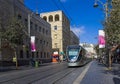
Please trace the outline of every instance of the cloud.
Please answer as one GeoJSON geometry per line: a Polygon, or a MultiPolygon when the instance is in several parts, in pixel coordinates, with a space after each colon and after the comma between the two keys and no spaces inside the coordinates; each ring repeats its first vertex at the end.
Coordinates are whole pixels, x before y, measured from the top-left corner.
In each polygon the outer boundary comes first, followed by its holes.
{"type": "Polygon", "coordinates": [[[71,30],[79,37],[83,34],[85,33],[85,26],[71,26],[71,30]]]}
{"type": "Polygon", "coordinates": [[[60,0],[60,2],[66,2],[68,0],[60,0]]]}

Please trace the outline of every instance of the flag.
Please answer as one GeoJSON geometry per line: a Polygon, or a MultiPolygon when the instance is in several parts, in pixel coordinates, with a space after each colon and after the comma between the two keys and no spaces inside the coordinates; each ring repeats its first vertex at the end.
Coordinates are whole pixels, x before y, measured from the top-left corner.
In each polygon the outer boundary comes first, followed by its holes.
{"type": "Polygon", "coordinates": [[[35,42],[35,36],[31,36],[31,51],[34,52],[36,51],[35,42]]]}
{"type": "Polygon", "coordinates": [[[105,34],[104,30],[99,30],[99,38],[98,36],[99,40],[98,39],[99,42],[99,48],[105,48],[105,34]]]}

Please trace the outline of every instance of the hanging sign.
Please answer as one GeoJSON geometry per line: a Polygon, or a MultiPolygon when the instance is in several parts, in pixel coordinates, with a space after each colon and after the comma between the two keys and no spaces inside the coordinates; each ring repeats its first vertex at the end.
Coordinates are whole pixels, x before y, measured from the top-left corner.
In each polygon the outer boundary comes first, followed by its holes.
{"type": "Polygon", "coordinates": [[[31,36],[31,51],[34,52],[36,51],[35,42],[35,36],[31,36]]]}

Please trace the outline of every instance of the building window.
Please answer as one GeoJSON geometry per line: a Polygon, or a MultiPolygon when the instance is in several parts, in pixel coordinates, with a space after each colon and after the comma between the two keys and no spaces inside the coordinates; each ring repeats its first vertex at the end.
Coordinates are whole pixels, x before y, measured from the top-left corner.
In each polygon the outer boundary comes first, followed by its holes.
{"type": "Polygon", "coordinates": [[[38,55],[38,51],[36,54],[36,58],[40,57],[38,55]]]}
{"type": "Polygon", "coordinates": [[[39,27],[39,32],[41,32],[41,27],[39,27]]]}
{"type": "Polygon", "coordinates": [[[20,58],[23,58],[23,50],[20,50],[20,58]]]}
{"type": "Polygon", "coordinates": [[[48,42],[46,44],[48,47],[48,42]]]}
{"type": "Polygon", "coordinates": [[[35,31],[37,31],[37,24],[35,24],[35,31]]]}
{"type": "Polygon", "coordinates": [[[55,15],[55,21],[59,21],[59,15],[57,15],[59,14],[55,15]]]}
{"type": "Polygon", "coordinates": [[[25,24],[26,28],[28,24],[28,20],[26,19],[25,19],[25,24]]]}
{"type": "Polygon", "coordinates": [[[36,44],[40,41],[38,40],[40,39],[36,38],[36,44]]]}
{"type": "Polygon", "coordinates": [[[48,35],[48,30],[46,30],[46,35],[48,35]]]}
{"type": "Polygon", "coordinates": [[[44,35],[45,30],[43,27],[43,33],[44,35]]]}
{"type": "Polygon", "coordinates": [[[47,52],[47,58],[49,58],[49,52],[47,52]]]}
{"type": "Polygon", "coordinates": [[[42,18],[46,21],[47,21],[47,17],[45,16],[42,18]]]}
{"type": "Polygon", "coordinates": [[[34,52],[32,52],[32,58],[34,58],[34,52]]]}
{"type": "Polygon", "coordinates": [[[58,45],[58,44],[59,43],[55,43],[54,45],[56,49],[58,45]]]}
{"type": "Polygon", "coordinates": [[[57,26],[54,26],[54,30],[57,30],[57,26]]]}
{"type": "Polygon", "coordinates": [[[22,18],[22,17],[19,13],[18,15],[18,20],[21,20],[22,18]]]}
{"type": "Polygon", "coordinates": [[[42,44],[42,40],[40,40],[40,44],[42,44]]]}
{"type": "Polygon", "coordinates": [[[30,27],[32,30],[33,26],[33,22],[30,22],[30,27]]]}
{"type": "Polygon", "coordinates": [[[29,58],[29,51],[27,49],[26,54],[27,58],[29,58]]]}
{"type": "Polygon", "coordinates": [[[42,58],[42,51],[40,57],[42,58]]]}
{"type": "Polygon", "coordinates": [[[44,51],[44,58],[46,58],[46,53],[44,51]]]}
{"type": "Polygon", "coordinates": [[[49,17],[49,22],[52,22],[53,20],[53,16],[51,14],[49,17]]]}
{"type": "Polygon", "coordinates": [[[43,44],[45,45],[45,39],[43,44]]]}
{"type": "Polygon", "coordinates": [[[54,38],[57,39],[57,34],[56,35],[55,33],[54,38]]]}

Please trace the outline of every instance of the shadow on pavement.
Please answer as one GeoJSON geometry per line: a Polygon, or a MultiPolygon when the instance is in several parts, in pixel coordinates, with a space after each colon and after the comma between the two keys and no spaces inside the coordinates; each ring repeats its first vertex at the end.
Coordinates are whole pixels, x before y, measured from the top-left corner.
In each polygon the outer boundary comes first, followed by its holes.
{"type": "Polygon", "coordinates": [[[120,84],[120,78],[113,77],[115,78],[113,78],[114,84],[120,84]]]}
{"type": "MultiPolygon", "coordinates": [[[[116,75],[120,77],[120,67],[115,68],[117,69],[113,69],[113,71],[112,71],[114,75],[116,75]]],[[[119,82],[119,84],[120,84],[120,83],[119,82]]]]}
{"type": "Polygon", "coordinates": [[[6,72],[16,70],[21,70],[19,69],[0,69],[0,72],[6,72]]]}
{"type": "MultiPolygon", "coordinates": [[[[112,70],[108,70],[106,66],[106,70],[102,70],[102,73],[106,74],[110,74],[113,75],[113,80],[114,84],[120,84],[120,77],[119,79],[120,75],[120,64],[113,64],[112,66],[112,70]],[[118,76],[119,77],[114,77],[114,76],[118,76]]],[[[105,65],[101,63],[98,63],[98,66],[102,68],[103,67],[105,67],[105,65]]]]}
{"type": "Polygon", "coordinates": [[[0,67],[0,72],[7,72],[16,70],[19,71],[17,70],[22,70],[33,69],[41,67],[51,65],[46,63],[44,64],[37,65],[39,66],[37,67],[34,65],[35,66],[29,65],[31,66],[27,65],[23,66],[19,66],[18,69],[15,68],[15,66],[4,67],[0,67]]]}

